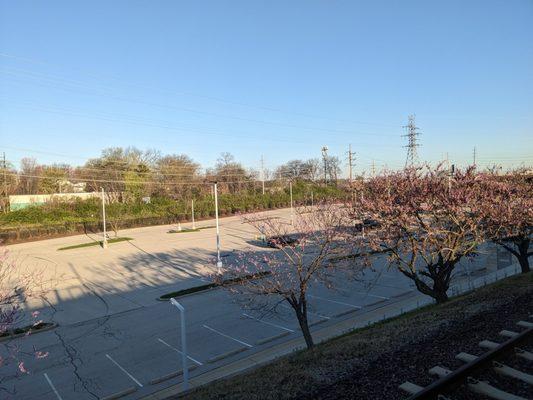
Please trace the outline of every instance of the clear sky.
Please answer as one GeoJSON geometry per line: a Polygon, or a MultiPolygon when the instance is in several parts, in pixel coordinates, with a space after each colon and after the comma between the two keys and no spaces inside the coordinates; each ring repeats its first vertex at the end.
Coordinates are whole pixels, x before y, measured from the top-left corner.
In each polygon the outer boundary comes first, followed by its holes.
{"type": "Polygon", "coordinates": [[[450,160],[459,164],[471,162],[474,145],[481,163],[533,164],[533,0],[412,1],[253,0],[231,1],[120,0],[108,1],[0,1],[0,148],[16,165],[21,157],[30,155],[42,162],[63,161],[79,165],[108,146],[131,146],[160,149],[163,153],[186,153],[204,165],[213,165],[219,153],[227,150],[248,166],[258,168],[261,154],[270,168],[289,159],[319,157],[322,145],[329,145],[330,153],[344,159],[350,142],[357,155],[357,170],[368,169],[373,159],[377,166],[399,167],[405,162],[403,127],[412,112],[421,131],[419,152],[421,160],[438,161],[448,152],[450,160]]]}

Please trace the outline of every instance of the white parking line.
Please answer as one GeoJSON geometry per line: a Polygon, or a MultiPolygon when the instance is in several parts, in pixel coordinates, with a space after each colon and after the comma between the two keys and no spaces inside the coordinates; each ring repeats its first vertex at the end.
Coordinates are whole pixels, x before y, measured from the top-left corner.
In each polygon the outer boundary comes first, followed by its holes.
{"type": "Polygon", "coordinates": [[[132,375],[127,371],[117,362],[109,355],[107,354],[105,354],[107,358],[111,361],[123,372],[140,387],[143,387],[143,385],[132,375]]]}
{"type": "Polygon", "coordinates": [[[292,333],[292,332],[296,332],[294,330],[278,325],[270,322],[264,321],[255,317],[249,315],[245,313],[241,314],[246,317],[257,321],[261,323],[273,326],[283,330],[285,330],[292,333]]]}
{"type": "Polygon", "coordinates": [[[222,336],[235,341],[246,346],[250,348],[253,347],[253,346],[249,344],[232,337],[218,331],[206,325],[203,325],[203,327],[216,333],[222,336]]]}
{"type": "MultiPolygon", "coordinates": [[[[177,352],[177,353],[182,354],[182,352],[176,348],[169,344],[163,340],[159,338],[157,338],[158,341],[164,345],[172,349],[177,352]]],[[[200,366],[203,365],[202,363],[195,359],[187,355],[188,360],[189,359],[200,366]]]]}
{"type": "Polygon", "coordinates": [[[355,305],[339,301],[329,299],[317,296],[311,295],[308,294],[307,296],[309,297],[318,299],[334,303],[348,306],[354,308],[360,309],[363,307],[361,306],[355,305]]]}
{"type": "MultiPolygon", "coordinates": [[[[329,320],[331,317],[318,313],[313,312],[311,311],[307,311],[308,314],[315,315],[321,318],[329,320]]],[[[294,311],[293,308],[288,306],[284,304],[281,304],[279,305],[289,310],[294,311]]]]}
{"type": "Polygon", "coordinates": [[[365,292],[353,292],[355,293],[365,295],[365,296],[378,298],[386,300],[390,300],[390,297],[381,296],[377,295],[375,295],[365,292]]]}
{"type": "Polygon", "coordinates": [[[63,400],[62,398],[55,387],[51,380],[48,376],[47,373],[44,373],[44,376],[50,386],[55,394],[58,400],[63,400]]]}

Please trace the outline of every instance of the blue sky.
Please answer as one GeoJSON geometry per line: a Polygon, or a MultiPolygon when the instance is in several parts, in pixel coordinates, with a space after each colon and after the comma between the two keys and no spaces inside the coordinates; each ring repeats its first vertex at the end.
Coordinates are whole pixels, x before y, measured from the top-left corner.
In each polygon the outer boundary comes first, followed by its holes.
{"type": "Polygon", "coordinates": [[[357,155],[357,170],[368,170],[373,159],[377,166],[401,167],[405,159],[403,128],[412,112],[421,130],[420,159],[435,162],[448,153],[450,160],[459,164],[471,162],[474,145],[481,163],[533,164],[533,0],[492,1],[220,1],[48,1],[0,0],[0,147],[14,163],[28,154],[43,162],[61,161],[80,164],[109,146],[131,146],[160,149],[163,153],[186,153],[204,165],[213,165],[220,152],[229,151],[247,166],[258,167],[261,153],[270,168],[289,159],[319,157],[322,145],[329,145],[330,153],[344,159],[350,142],[357,155]]]}

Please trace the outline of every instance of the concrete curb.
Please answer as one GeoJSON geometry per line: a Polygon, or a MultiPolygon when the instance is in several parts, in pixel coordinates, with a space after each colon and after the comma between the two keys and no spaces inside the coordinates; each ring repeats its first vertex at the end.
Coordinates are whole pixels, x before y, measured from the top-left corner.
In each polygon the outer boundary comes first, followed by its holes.
{"type": "Polygon", "coordinates": [[[288,335],[292,332],[285,331],[277,335],[258,340],[254,343],[257,345],[261,345],[275,340],[288,335]]]}
{"type": "Polygon", "coordinates": [[[137,388],[135,387],[131,387],[126,389],[107,396],[102,397],[98,400],[112,400],[120,398],[128,395],[133,393],[137,391],[137,388]]]}
{"type": "MultiPolygon", "coordinates": [[[[181,369],[170,373],[153,379],[149,381],[149,384],[154,385],[181,375],[183,374],[183,370],[181,369]]],[[[193,365],[187,369],[189,372],[194,370],[199,366],[195,365],[193,365]]]]}
{"type": "Polygon", "coordinates": [[[242,352],[248,349],[248,347],[244,347],[244,346],[237,349],[218,355],[207,360],[207,363],[214,363],[223,359],[242,352]]]}
{"type": "MultiPolygon", "coordinates": [[[[57,328],[59,325],[56,323],[52,323],[51,325],[40,329],[34,330],[29,329],[31,331],[30,335],[34,335],[38,333],[44,332],[57,328]]],[[[28,332],[24,332],[20,333],[6,336],[0,337],[0,342],[8,341],[14,339],[27,335],[28,335],[28,332]]]]}

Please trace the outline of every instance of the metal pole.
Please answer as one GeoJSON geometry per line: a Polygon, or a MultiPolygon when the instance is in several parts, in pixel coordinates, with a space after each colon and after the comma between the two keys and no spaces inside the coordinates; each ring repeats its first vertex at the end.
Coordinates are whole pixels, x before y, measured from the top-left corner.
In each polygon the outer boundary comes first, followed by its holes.
{"type": "Polygon", "coordinates": [[[311,205],[313,208],[314,204],[314,198],[313,191],[311,191],[311,205]]]}
{"type": "Polygon", "coordinates": [[[186,334],[185,317],[185,308],[178,302],[173,298],[170,299],[171,303],[179,309],[180,313],[181,332],[182,356],[183,383],[183,387],[184,391],[187,391],[189,387],[189,374],[187,360],[186,334]]]}
{"type": "Polygon", "coordinates": [[[214,183],[214,191],[215,203],[216,225],[216,235],[217,257],[217,267],[219,275],[221,273],[222,263],[220,255],[220,236],[219,227],[218,206],[218,196],[217,183],[214,183]]]}
{"type": "Polygon", "coordinates": [[[103,224],[103,240],[102,245],[104,249],[107,248],[107,240],[106,225],[106,221],[105,202],[105,196],[104,189],[102,186],[101,190],[102,198],[102,204],[103,224]]]}
{"type": "Polygon", "coordinates": [[[290,214],[291,222],[291,226],[293,223],[294,212],[293,207],[293,202],[292,185],[292,181],[289,182],[290,195],[290,199],[291,215],[290,214]]]}
{"type": "Polygon", "coordinates": [[[5,201],[4,208],[4,212],[7,212],[7,206],[9,199],[8,193],[7,190],[7,179],[6,175],[7,171],[6,159],[5,152],[3,152],[3,181],[5,201]]]}
{"type": "Polygon", "coordinates": [[[192,214],[192,229],[196,229],[195,226],[194,208],[194,199],[191,200],[192,214]]]}
{"type": "Polygon", "coordinates": [[[264,159],[262,154],[261,159],[261,168],[262,186],[262,193],[264,196],[265,192],[265,181],[264,164],[264,159]]]}

